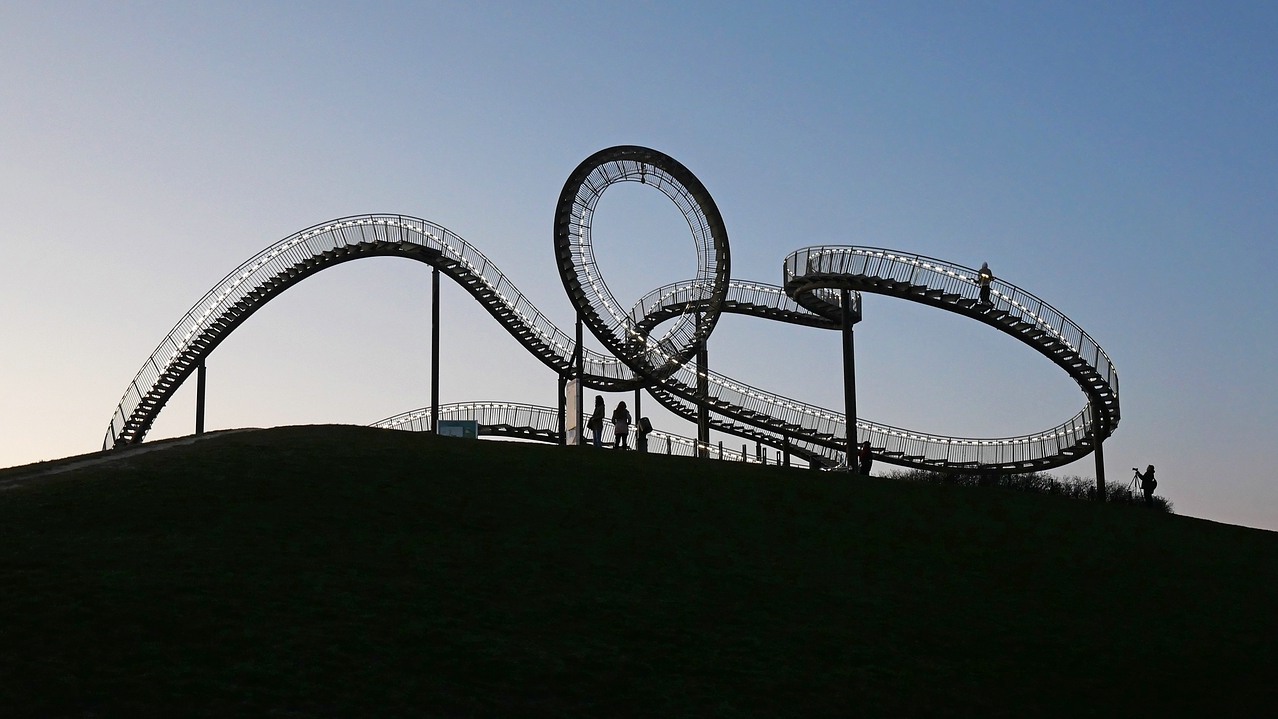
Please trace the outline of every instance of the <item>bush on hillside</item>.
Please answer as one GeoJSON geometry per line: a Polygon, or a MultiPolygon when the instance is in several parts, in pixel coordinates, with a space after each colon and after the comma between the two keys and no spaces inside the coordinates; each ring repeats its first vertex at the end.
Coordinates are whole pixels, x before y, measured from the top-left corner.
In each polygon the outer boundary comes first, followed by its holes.
{"type": "MultiPolygon", "coordinates": [[[[1096,488],[1094,479],[1079,476],[1057,477],[1044,472],[992,475],[951,473],[923,470],[897,470],[884,475],[888,479],[907,481],[966,486],[996,486],[1034,493],[1060,495],[1069,498],[1091,500],[1095,499],[1096,488]]],[[[1144,505],[1144,498],[1139,490],[1134,491],[1130,485],[1106,482],[1106,501],[1121,504],[1144,505]]],[[[1152,508],[1169,513],[1173,513],[1173,503],[1165,497],[1154,495],[1152,508]]]]}

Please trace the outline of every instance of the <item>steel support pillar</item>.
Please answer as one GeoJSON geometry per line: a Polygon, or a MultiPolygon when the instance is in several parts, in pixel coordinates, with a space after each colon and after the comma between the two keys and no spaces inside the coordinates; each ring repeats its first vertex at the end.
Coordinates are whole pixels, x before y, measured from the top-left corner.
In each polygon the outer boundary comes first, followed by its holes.
{"type": "Polygon", "coordinates": [[[841,291],[842,299],[842,340],[845,402],[845,419],[847,430],[846,462],[850,472],[859,473],[856,446],[857,437],[856,428],[856,398],[853,323],[853,317],[851,305],[851,292],[845,289],[841,291]]]}
{"type": "Polygon", "coordinates": [[[195,434],[203,434],[205,430],[205,409],[206,387],[206,367],[205,360],[201,359],[197,372],[197,388],[196,405],[195,434]]]}
{"type": "Polygon", "coordinates": [[[438,434],[439,410],[439,372],[440,354],[439,350],[440,342],[440,278],[438,268],[432,268],[432,316],[431,345],[431,433],[438,434]]]}
{"type": "Polygon", "coordinates": [[[579,313],[576,320],[575,333],[574,364],[576,381],[576,409],[577,445],[585,445],[584,409],[583,405],[584,397],[583,385],[584,371],[583,324],[582,318],[579,313]]]}
{"type": "Polygon", "coordinates": [[[1097,413],[1093,407],[1090,415],[1092,415],[1093,439],[1095,445],[1094,449],[1096,468],[1096,494],[1097,500],[1102,502],[1106,501],[1105,471],[1103,449],[1103,439],[1099,424],[1097,420],[1097,413]]]}
{"type": "MultiPolygon", "coordinates": [[[[703,338],[698,344],[696,359],[697,385],[698,397],[703,398],[708,397],[708,355],[706,343],[703,338]]],[[[696,457],[709,457],[709,406],[703,401],[698,401],[698,448],[696,457]]],[[[697,329],[699,334],[700,326],[700,314],[696,314],[697,329]]]]}
{"type": "Polygon", "coordinates": [[[557,405],[558,403],[558,429],[559,445],[562,446],[566,445],[566,387],[567,381],[565,375],[559,373],[558,378],[557,405]]]}
{"type": "Polygon", "coordinates": [[[648,451],[647,442],[647,434],[643,435],[642,443],[640,438],[642,430],[641,426],[642,412],[641,408],[642,388],[637,388],[634,392],[633,421],[635,440],[635,450],[639,452],[642,444],[642,449],[645,453],[648,451]]]}

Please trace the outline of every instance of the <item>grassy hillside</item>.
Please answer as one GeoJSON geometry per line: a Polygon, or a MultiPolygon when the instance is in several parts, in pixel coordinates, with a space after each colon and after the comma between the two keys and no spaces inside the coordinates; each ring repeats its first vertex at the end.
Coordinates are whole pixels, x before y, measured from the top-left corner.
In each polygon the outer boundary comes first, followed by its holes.
{"type": "Polygon", "coordinates": [[[235,433],[24,481],[22,468],[0,473],[0,712],[4,716],[767,716],[926,715],[930,716],[1267,715],[1273,711],[1278,587],[1278,535],[1145,510],[988,488],[941,486],[659,456],[443,438],[354,427],[300,427],[235,433]]]}

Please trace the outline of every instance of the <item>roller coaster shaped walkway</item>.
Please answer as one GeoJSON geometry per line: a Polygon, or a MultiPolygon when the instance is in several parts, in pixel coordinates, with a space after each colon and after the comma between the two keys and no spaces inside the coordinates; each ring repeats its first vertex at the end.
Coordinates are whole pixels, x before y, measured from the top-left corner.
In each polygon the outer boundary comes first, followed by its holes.
{"type": "MultiPolygon", "coordinates": [[[[313,274],[348,261],[377,256],[405,257],[429,264],[464,287],[519,343],[562,378],[580,378],[580,386],[603,391],[645,390],[676,415],[701,424],[700,441],[704,444],[708,427],[787,452],[822,467],[843,461],[848,448],[846,413],[794,400],[709,370],[704,363],[704,346],[723,311],[846,333],[860,317],[860,293],[869,292],[904,299],[969,317],[1022,341],[1065,371],[1080,387],[1087,402],[1077,414],[1056,426],[1026,435],[997,438],[958,438],[907,430],[857,418],[855,441],[870,441],[878,460],[907,467],[948,471],[1004,473],[1042,470],[1070,463],[1088,454],[1115,430],[1120,418],[1117,371],[1101,347],[1075,323],[1040,298],[999,278],[992,281],[989,304],[980,302],[977,271],[954,263],[888,249],[853,246],[823,246],[798,249],[784,258],[782,286],[731,279],[728,234],[710,193],[686,167],[663,153],[638,146],[619,146],[600,151],[583,161],[566,181],[555,212],[554,247],[563,285],[580,318],[576,339],[557,327],[478,249],[439,224],[406,215],[372,214],[332,220],[297,232],[264,249],[221,280],[178,321],[129,384],[107,430],[104,449],[141,442],[173,393],[232,331],[277,295],[313,274]],[[698,255],[697,277],[654,289],[629,308],[622,307],[609,290],[595,260],[590,225],[600,196],[617,182],[639,182],[656,188],[673,201],[687,220],[698,255]],[[608,351],[599,353],[578,344],[584,323],[608,351]]],[[[555,434],[528,438],[564,441],[555,434]]]]}

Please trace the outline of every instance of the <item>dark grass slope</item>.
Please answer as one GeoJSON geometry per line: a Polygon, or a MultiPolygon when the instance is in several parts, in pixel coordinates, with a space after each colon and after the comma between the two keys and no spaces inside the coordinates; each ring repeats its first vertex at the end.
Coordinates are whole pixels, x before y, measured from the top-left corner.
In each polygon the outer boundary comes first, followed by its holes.
{"type": "Polygon", "coordinates": [[[474,441],[350,427],[302,427],[229,434],[27,483],[0,493],[0,716],[844,716],[848,715],[1027,716],[1273,715],[1274,710],[1278,535],[1124,506],[1108,506],[1000,489],[926,485],[659,456],[474,441]]]}

